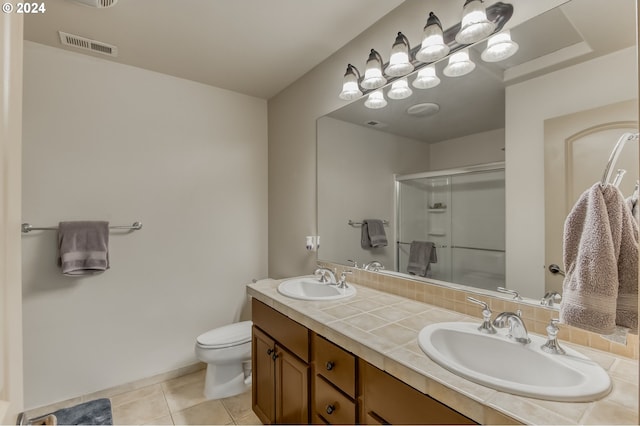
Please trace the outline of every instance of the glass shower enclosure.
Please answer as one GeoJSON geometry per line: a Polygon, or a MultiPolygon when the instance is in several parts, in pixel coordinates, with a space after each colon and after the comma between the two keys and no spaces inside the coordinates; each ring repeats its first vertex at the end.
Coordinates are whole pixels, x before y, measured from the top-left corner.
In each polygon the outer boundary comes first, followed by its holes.
{"type": "Polygon", "coordinates": [[[413,242],[432,244],[436,253],[423,277],[492,290],[505,285],[505,186],[504,163],[494,163],[463,169],[396,176],[397,236],[396,247],[396,271],[406,273],[413,242]]]}

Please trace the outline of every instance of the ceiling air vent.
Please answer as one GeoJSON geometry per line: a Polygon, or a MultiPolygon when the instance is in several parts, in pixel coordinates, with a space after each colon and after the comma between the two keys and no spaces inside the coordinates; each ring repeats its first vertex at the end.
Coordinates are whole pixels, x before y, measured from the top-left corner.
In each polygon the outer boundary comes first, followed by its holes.
{"type": "Polygon", "coordinates": [[[99,8],[105,8],[110,7],[116,4],[118,0],[71,0],[71,1],[92,7],[99,8]]]}
{"type": "Polygon", "coordinates": [[[118,50],[116,46],[75,35],[59,31],[60,40],[63,45],[103,54],[114,57],[117,57],[118,50]]]}

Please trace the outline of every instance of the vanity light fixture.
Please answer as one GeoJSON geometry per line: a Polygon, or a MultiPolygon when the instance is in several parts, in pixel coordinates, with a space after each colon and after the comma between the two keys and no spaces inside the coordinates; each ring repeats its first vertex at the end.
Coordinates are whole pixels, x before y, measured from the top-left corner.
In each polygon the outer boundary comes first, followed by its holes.
{"type": "Polygon", "coordinates": [[[509,29],[494,35],[488,39],[487,46],[481,55],[482,60],[486,62],[496,62],[504,60],[510,57],[517,52],[519,48],[518,44],[511,39],[510,33],[509,29]]]}
{"type": "Polygon", "coordinates": [[[390,89],[387,94],[389,98],[397,100],[406,98],[410,97],[413,93],[409,86],[406,78],[402,78],[393,82],[390,89]]]}
{"type": "Polygon", "coordinates": [[[370,93],[367,99],[364,104],[367,108],[373,109],[377,109],[384,108],[387,104],[387,102],[382,91],[383,90],[377,90],[371,93],[370,93]]]}
{"type": "Polygon", "coordinates": [[[460,31],[456,34],[455,39],[459,44],[472,44],[481,40],[487,37],[493,33],[496,27],[495,23],[488,21],[485,8],[481,0],[466,0],[463,9],[461,27],[460,31]]]}
{"type": "Polygon", "coordinates": [[[385,85],[387,81],[382,72],[383,61],[379,53],[375,49],[371,49],[366,65],[364,78],[361,83],[362,88],[367,89],[376,89],[385,85]]]}
{"type": "Polygon", "coordinates": [[[348,64],[344,77],[343,82],[343,88],[341,93],[339,94],[339,98],[345,100],[353,100],[358,98],[363,95],[359,87],[360,74],[356,67],[350,64],[348,64]]]}
{"type": "Polygon", "coordinates": [[[435,65],[429,65],[419,70],[417,76],[411,85],[419,89],[427,89],[435,87],[440,84],[440,80],[436,73],[435,65]]]}
{"type": "Polygon", "coordinates": [[[444,57],[449,53],[450,49],[448,45],[444,43],[443,31],[441,23],[437,16],[432,12],[430,12],[429,17],[423,31],[423,35],[421,48],[415,55],[417,60],[426,63],[434,62],[444,57]]]}
{"type": "Polygon", "coordinates": [[[413,71],[415,67],[411,64],[410,57],[410,46],[409,41],[405,35],[401,32],[398,32],[394,44],[393,44],[389,63],[384,72],[389,76],[394,77],[401,77],[406,75],[413,71]]]}
{"type": "Polygon", "coordinates": [[[448,77],[459,77],[468,74],[474,70],[476,65],[470,60],[469,55],[468,49],[464,49],[455,53],[449,57],[448,65],[444,68],[443,73],[448,77]]]}
{"type": "MultiPolygon", "coordinates": [[[[462,21],[444,31],[441,22],[433,12],[430,13],[423,31],[421,44],[411,49],[409,40],[402,32],[398,32],[392,50],[389,62],[384,64],[382,57],[375,49],[371,49],[363,76],[353,64],[348,64],[343,80],[343,88],[339,95],[340,99],[351,101],[382,88],[389,82],[394,83],[415,70],[419,71],[411,83],[417,89],[427,89],[437,86],[440,82],[433,65],[439,60],[448,58],[449,63],[444,70],[445,75],[451,77],[462,76],[469,73],[475,68],[475,64],[469,59],[468,45],[476,43],[503,29],[505,24],[513,16],[513,5],[499,1],[490,5],[485,9],[482,0],[465,0],[462,21]]],[[[517,43],[507,47],[506,43],[510,33],[504,31],[505,35],[491,39],[482,55],[488,61],[504,60],[507,56],[497,59],[502,51],[512,54],[517,50],[517,43]]],[[[390,89],[390,99],[401,99],[407,93],[412,94],[408,82],[399,82],[390,89]]],[[[368,97],[368,107],[379,108],[386,106],[383,93],[368,97]]]]}

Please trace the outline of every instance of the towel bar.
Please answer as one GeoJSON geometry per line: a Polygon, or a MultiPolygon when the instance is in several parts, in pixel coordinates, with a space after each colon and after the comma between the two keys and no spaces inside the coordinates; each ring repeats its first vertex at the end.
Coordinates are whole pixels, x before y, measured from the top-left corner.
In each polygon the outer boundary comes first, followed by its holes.
{"type": "MultiPolygon", "coordinates": [[[[361,222],[357,222],[351,220],[351,219],[348,221],[348,225],[356,227],[356,226],[360,226],[364,223],[361,222]]],[[[386,220],[382,220],[382,222],[384,226],[388,226],[389,224],[390,223],[386,220]]]]}
{"type": "MultiPolygon", "coordinates": [[[[22,233],[28,233],[35,230],[58,230],[58,227],[35,227],[28,223],[23,223],[21,226],[22,233]]],[[[133,231],[142,229],[142,222],[136,221],[132,225],[126,226],[110,226],[109,229],[120,229],[131,230],[133,231]]]]}

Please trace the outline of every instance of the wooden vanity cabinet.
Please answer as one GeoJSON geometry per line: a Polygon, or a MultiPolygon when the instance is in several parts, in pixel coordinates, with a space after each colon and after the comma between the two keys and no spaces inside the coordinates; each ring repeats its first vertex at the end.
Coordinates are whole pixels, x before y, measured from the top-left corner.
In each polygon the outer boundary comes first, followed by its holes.
{"type": "Polygon", "coordinates": [[[263,424],[309,424],[309,330],[261,302],[253,298],[252,303],[253,316],[252,341],[252,373],[253,377],[252,396],[252,408],[263,424]]]}
{"type": "Polygon", "coordinates": [[[354,355],[316,334],[312,332],[312,396],[311,400],[312,420],[313,424],[357,424],[356,396],[357,384],[357,359],[354,355]]]}
{"type": "Polygon", "coordinates": [[[253,369],[252,408],[263,424],[380,424],[475,424],[472,420],[359,358],[254,298],[252,302],[252,316],[254,325],[252,331],[252,365],[253,369]]]}
{"type": "Polygon", "coordinates": [[[360,418],[362,424],[478,424],[470,419],[432,398],[420,392],[385,372],[359,359],[360,385],[360,418]]]}

